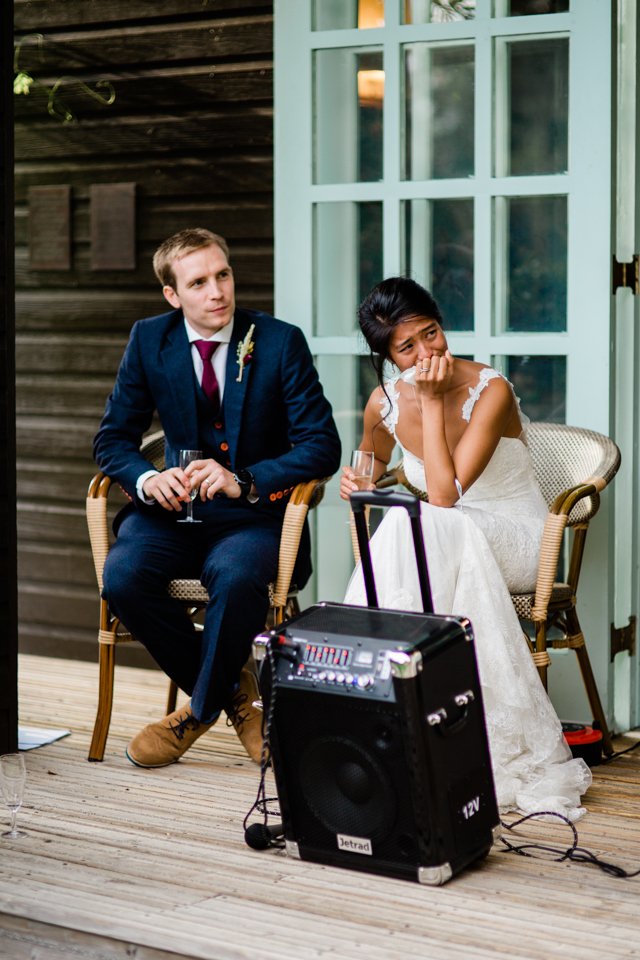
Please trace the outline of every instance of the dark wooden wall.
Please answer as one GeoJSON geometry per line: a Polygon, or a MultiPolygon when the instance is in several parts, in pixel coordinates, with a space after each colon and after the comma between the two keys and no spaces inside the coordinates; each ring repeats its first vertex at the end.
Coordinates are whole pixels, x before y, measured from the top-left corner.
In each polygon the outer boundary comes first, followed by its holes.
{"type": "MultiPolygon", "coordinates": [[[[28,96],[15,96],[16,142],[17,419],[20,649],[70,657],[96,657],[96,588],[84,520],[84,496],[92,473],[91,444],[131,326],[136,319],[166,309],[149,262],[158,243],[180,228],[200,224],[226,236],[230,242],[240,305],[272,309],[272,2],[265,0],[15,0],[18,66],[36,79],[28,96]],[[95,269],[100,237],[92,236],[92,186],[135,183],[135,262],[119,269],[95,269]],[[43,206],[42,186],[66,187],[70,190],[70,261],[64,264],[65,209],[51,212],[43,206]],[[47,114],[47,91],[62,77],[58,98],[76,118],[65,124],[47,114]],[[100,103],[83,89],[102,79],[110,81],[117,97],[111,107],[100,103]]],[[[132,231],[123,229],[121,246],[125,249],[132,231]]]]}
{"type": "Polygon", "coordinates": [[[16,565],[15,448],[14,329],[13,250],[13,162],[11,65],[12,9],[10,3],[0,7],[0,300],[0,754],[14,750],[17,745],[17,610],[16,565]]]}

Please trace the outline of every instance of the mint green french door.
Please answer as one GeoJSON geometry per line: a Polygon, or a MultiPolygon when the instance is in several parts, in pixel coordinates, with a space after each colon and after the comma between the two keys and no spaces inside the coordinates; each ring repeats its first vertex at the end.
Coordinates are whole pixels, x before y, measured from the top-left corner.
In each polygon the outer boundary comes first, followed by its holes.
{"type": "MultiPolygon", "coordinates": [[[[380,278],[399,274],[412,276],[431,290],[442,308],[451,351],[498,367],[514,382],[524,410],[532,419],[562,421],[610,433],[611,83],[612,7],[605,0],[275,0],[276,309],[279,316],[299,324],[306,332],[341,433],[345,459],[360,439],[361,411],[375,380],[356,326],[357,303],[380,278]]],[[[322,599],[341,599],[352,567],[347,508],[338,498],[335,479],[315,517],[315,595],[322,599]]],[[[598,582],[600,607],[588,610],[593,629],[607,637],[611,600],[602,594],[602,566],[594,567],[592,578],[598,582]]],[[[593,542],[607,556],[609,529],[605,511],[593,542]]],[[[601,684],[609,682],[605,647],[596,668],[601,684]]],[[[562,664],[553,673],[571,690],[574,667],[568,680],[562,664]]]]}

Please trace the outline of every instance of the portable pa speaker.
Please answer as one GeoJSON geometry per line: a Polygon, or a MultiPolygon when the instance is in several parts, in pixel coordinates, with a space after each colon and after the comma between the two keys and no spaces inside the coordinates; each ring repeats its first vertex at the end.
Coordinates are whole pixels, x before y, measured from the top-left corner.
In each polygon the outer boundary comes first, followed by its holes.
{"type": "Polygon", "coordinates": [[[270,744],[287,852],[302,859],[439,884],[489,852],[499,824],[471,628],[465,619],[320,603],[255,641],[254,652],[263,663],[261,678],[267,715],[271,714],[270,744]]]}

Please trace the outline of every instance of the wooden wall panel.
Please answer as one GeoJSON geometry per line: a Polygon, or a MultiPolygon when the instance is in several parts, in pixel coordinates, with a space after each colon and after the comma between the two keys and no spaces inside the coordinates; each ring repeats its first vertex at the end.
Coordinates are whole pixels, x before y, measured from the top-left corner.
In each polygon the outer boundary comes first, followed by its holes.
{"type": "MultiPolygon", "coordinates": [[[[96,658],[97,594],[84,517],[84,497],[93,469],[91,445],[133,321],[167,309],[151,267],[152,252],[165,237],[187,226],[205,226],[226,236],[230,243],[240,305],[273,309],[272,0],[122,0],[15,0],[16,42],[21,43],[18,66],[35,77],[29,96],[15,96],[16,122],[15,236],[17,413],[20,642],[25,651],[96,658]],[[92,270],[90,197],[94,185],[134,183],[136,232],[132,270],[92,270]],[[29,260],[29,192],[35,187],[68,185],[71,192],[71,265],[69,270],[34,270],[29,260]],[[47,113],[49,91],[62,76],[56,103],[75,117],[64,124],[47,113]],[[86,92],[107,79],[115,92],[115,103],[107,105],[86,92]]],[[[148,664],[147,656],[127,647],[123,659],[148,664]]]]}
{"type": "Polygon", "coordinates": [[[131,23],[138,23],[145,16],[151,21],[185,20],[202,17],[203,13],[213,16],[236,16],[254,13],[271,14],[272,0],[181,0],[153,0],[153,18],[149,12],[149,0],[49,0],[15,0],[16,21],[24,31],[37,31],[65,27],[121,25],[131,23]]]}
{"type": "MultiPolygon", "coordinates": [[[[206,60],[213,57],[235,60],[268,56],[271,49],[271,15],[245,16],[223,20],[205,13],[193,20],[185,22],[153,23],[146,19],[141,24],[121,26],[117,21],[106,27],[51,33],[43,45],[27,36],[20,50],[19,65],[21,69],[42,71],[46,74],[72,76],[74,72],[101,69],[100,77],[109,78],[115,64],[121,69],[137,70],[143,67],[206,60]]],[[[150,11],[147,3],[146,14],[150,11]]]]}
{"type": "MultiPolygon", "coordinates": [[[[272,188],[272,152],[270,147],[266,149],[253,148],[246,152],[235,150],[226,156],[216,149],[199,156],[181,154],[170,156],[154,154],[152,158],[131,156],[116,157],[104,162],[74,157],[61,160],[33,163],[27,158],[18,165],[20,174],[15,185],[17,203],[26,203],[29,186],[62,182],[63,172],[67,182],[72,186],[76,200],[88,199],[91,177],[98,175],[99,182],[144,181],[144,196],[150,200],[160,197],[170,199],[177,196],[192,202],[202,200],[221,202],[224,198],[247,202],[251,198],[271,202],[272,188]]],[[[271,85],[271,73],[264,82],[271,85]]]]}

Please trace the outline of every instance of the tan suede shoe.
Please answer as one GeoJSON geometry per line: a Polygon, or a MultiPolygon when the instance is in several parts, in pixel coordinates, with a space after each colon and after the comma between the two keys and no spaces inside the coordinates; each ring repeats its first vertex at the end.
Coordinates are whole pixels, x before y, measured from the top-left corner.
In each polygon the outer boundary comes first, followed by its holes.
{"type": "Polygon", "coordinates": [[[190,706],[186,705],[163,718],[161,721],[147,725],[128,744],[125,751],[127,757],[134,765],[147,768],[166,766],[177,761],[193,744],[201,736],[215,723],[201,723],[193,716],[190,706]]]}
{"type": "Polygon", "coordinates": [[[233,725],[242,744],[251,759],[257,763],[261,763],[264,736],[263,729],[263,713],[262,709],[254,707],[252,702],[260,700],[260,693],[255,675],[251,669],[246,666],[241,670],[239,686],[230,703],[225,709],[228,725],[233,725]]]}

